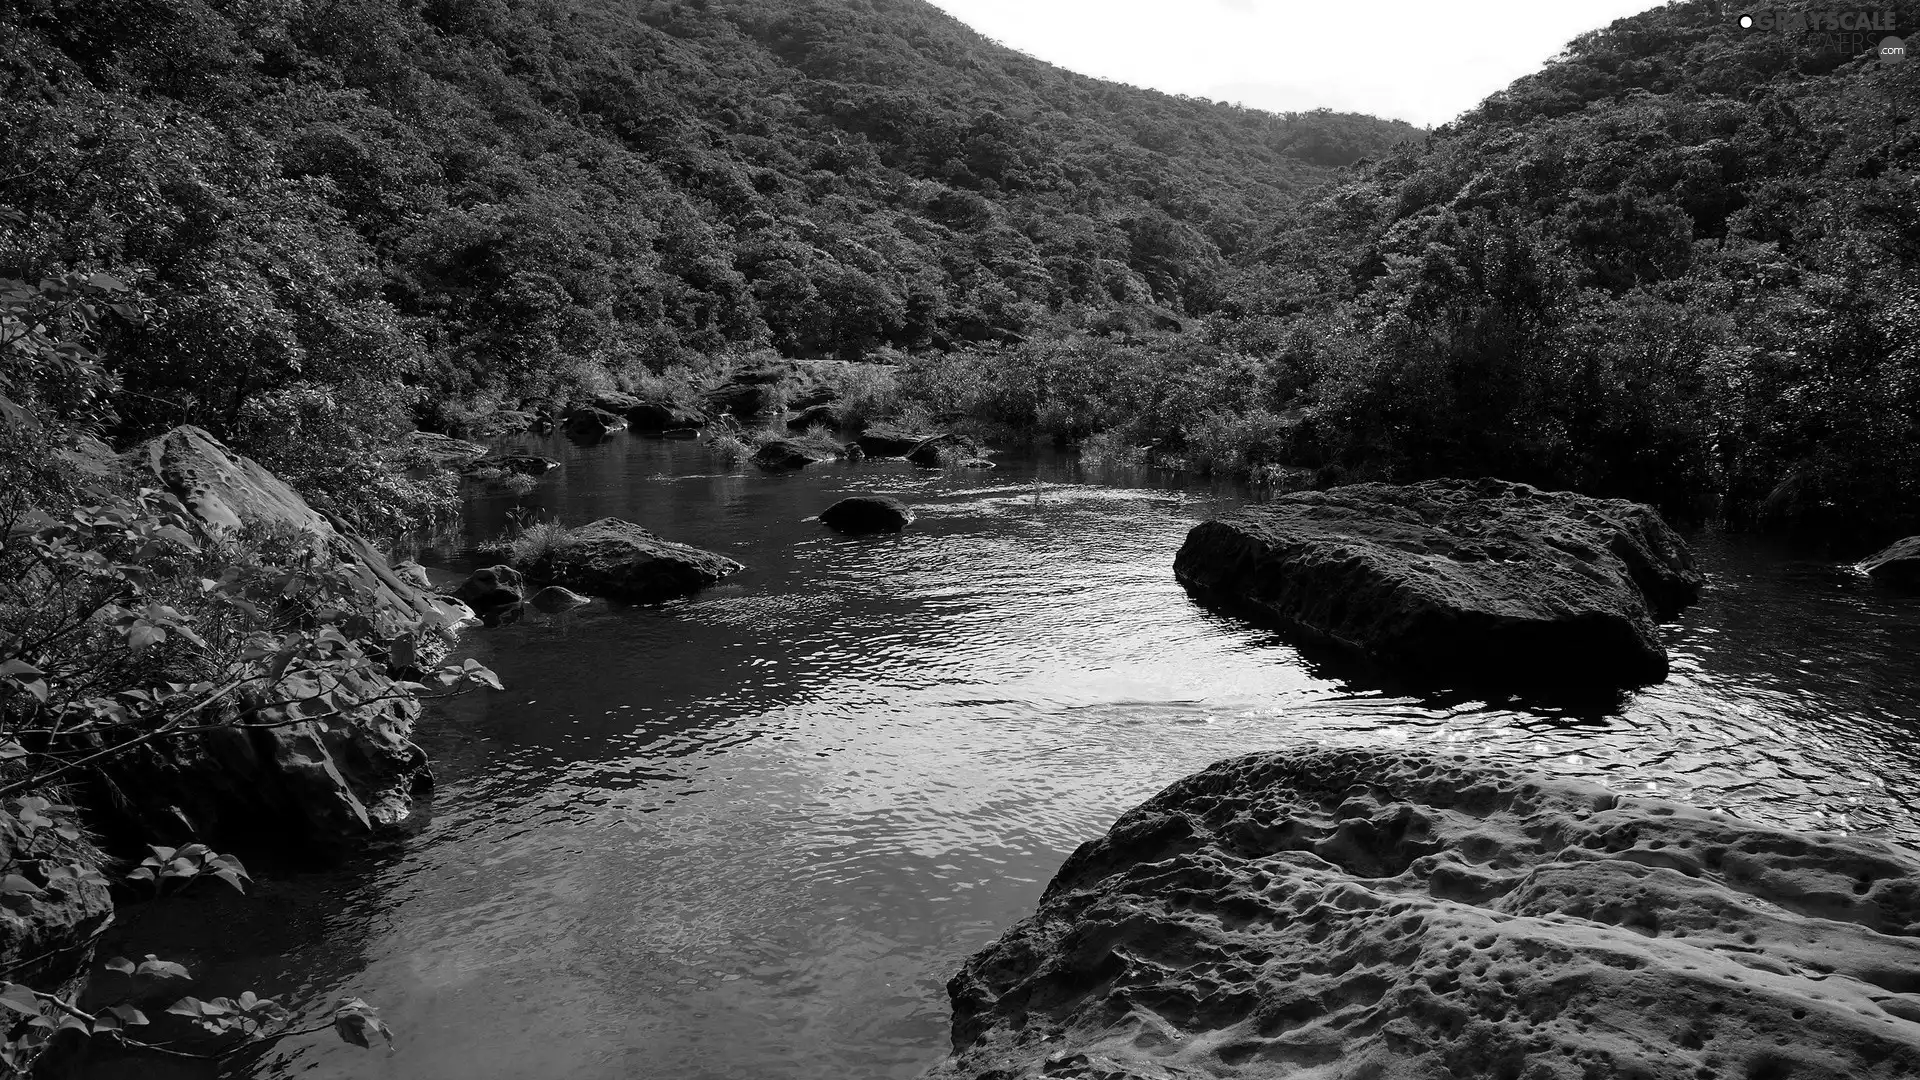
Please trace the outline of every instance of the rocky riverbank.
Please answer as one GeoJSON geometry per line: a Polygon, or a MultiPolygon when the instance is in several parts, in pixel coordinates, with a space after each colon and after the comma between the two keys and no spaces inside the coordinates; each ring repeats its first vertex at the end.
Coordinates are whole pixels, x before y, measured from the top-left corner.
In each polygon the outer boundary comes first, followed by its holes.
{"type": "MultiPolygon", "coordinates": [[[[188,511],[168,541],[192,552],[226,551],[252,567],[209,565],[204,573],[254,574],[274,578],[273,599],[239,597],[231,610],[211,604],[196,617],[156,602],[143,615],[164,625],[152,641],[191,633],[197,675],[215,674],[227,691],[207,693],[204,707],[153,722],[174,730],[106,726],[80,746],[48,745],[46,753],[87,754],[88,768],[62,776],[70,807],[15,808],[0,856],[24,884],[10,887],[0,922],[0,955],[14,980],[66,990],[87,971],[93,940],[113,916],[105,879],[72,880],[54,871],[69,864],[100,869],[113,863],[103,846],[123,855],[148,845],[204,844],[222,851],[298,864],[323,862],[382,839],[407,835],[421,823],[434,780],[425,753],[410,740],[420,707],[415,684],[448,649],[453,631],[471,614],[395,569],[375,546],[334,517],[317,510],[282,480],[197,427],[180,427],[135,448],[117,462],[118,481],[166,490],[188,511]],[[256,629],[256,644],[243,645],[221,621],[246,610],[256,629]],[[317,633],[309,654],[261,655],[259,642],[285,640],[306,651],[305,633],[317,633]],[[303,582],[325,579],[342,587],[309,594],[303,582]],[[52,824],[27,829],[35,814],[52,814],[52,824]]],[[[134,567],[148,597],[191,585],[190,562],[134,567]],[[162,574],[186,575],[185,586],[162,574]]],[[[109,685],[87,689],[138,702],[156,701],[153,688],[109,685]]],[[[185,657],[175,656],[166,677],[190,683],[185,657]]],[[[198,594],[218,595],[222,582],[212,576],[199,582],[198,594]]]]}
{"type": "Polygon", "coordinates": [[[1513,1080],[1895,1080],[1920,1073],[1920,853],[1869,839],[1787,832],[1674,802],[1619,797],[1601,788],[1443,756],[1321,749],[1229,759],[1177,783],[1074,852],[1046,890],[1038,911],[974,957],[952,981],[953,1056],[930,1075],[938,1080],[1038,1077],[1162,1080],[1200,1076],[1354,1078],[1498,1077],[1513,1080]]]}

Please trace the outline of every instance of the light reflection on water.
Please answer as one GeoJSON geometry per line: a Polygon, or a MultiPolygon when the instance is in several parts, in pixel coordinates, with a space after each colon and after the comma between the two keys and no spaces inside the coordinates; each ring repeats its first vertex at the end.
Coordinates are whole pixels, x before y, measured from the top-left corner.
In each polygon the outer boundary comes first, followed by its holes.
{"type": "MultiPolygon", "coordinates": [[[[285,1046],[252,1074],[392,1078],[909,1077],[945,1050],[945,981],[965,957],[1028,911],[1066,853],[1162,786],[1221,757],[1308,741],[1445,746],[1799,825],[1874,830],[1915,839],[1920,603],[1878,593],[1860,579],[1709,537],[1700,550],[1715,587],[1670,635],[1677,662],[1669,682],[1593,716],[1417,699],[1345,687],[1268,632],[1195,607],[1171,577],[1170,559],[1190,525],[1239,501],[1231,490],[1087,484],[1069,461],[1011,466],[991,475],[925,473],[897,463],[818,467],[796,477],[716,472],[692,444],[621,438],[595,448],[540,444],[567,467],[527,500],[575,523],[611,513],[746,562],[749,573],[691,602],[649,609],[590,608],[473,636],[467,650],[500,673],[509,689],[442,707],[421,733],[443,781],[434,826],[396,859],[304,882],[288,907],[323,910],[323,932],[260,927],[199,948],[202,970],[319,1008],[344,991],[373,998],[402,1037],[398,1053],[372,1056],[324,1041],[285,1046]],[[892,493],[917,506],[920,521],[900,538],[842,540],[804,519],[856,489],[892,493]]],[[[469,513],[467,541],[497,533],[508,502],[481,500],[469,513]]],[[[443,550],[440,564],[456,571],[476,564],[443,550]]]]}

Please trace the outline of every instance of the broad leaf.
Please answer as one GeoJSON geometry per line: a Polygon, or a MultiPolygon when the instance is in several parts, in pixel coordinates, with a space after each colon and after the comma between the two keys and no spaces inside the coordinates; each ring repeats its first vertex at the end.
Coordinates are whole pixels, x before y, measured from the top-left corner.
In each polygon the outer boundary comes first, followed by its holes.
{"type": "Polygon", "coordinates": [[[377,1010],[362,1000],[357,999],[343,999],[334,1016],[333,1025],[341,1040],[370,1050],[372,1037],[377,1036],[392,1047],[392,1033],[378,1016],[377,1010]]]}
{"type": "Polygon", "coordinates": [[[4,1007],[22,1015],[33,1016],[40,1016],[40,1002],[30,987],[17,983],[7,983],[0,993],[0,1007],[4,1007]]]}

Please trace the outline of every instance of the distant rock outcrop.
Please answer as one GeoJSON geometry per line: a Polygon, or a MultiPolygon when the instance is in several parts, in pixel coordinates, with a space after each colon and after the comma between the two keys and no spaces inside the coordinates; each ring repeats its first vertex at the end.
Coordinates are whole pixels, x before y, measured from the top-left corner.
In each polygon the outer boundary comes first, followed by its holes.
{"type": "Polygon", "coordinates": [[[795,432],[804,432],[812,428],[818,427],[836,431],[842,426],[842,418],[840,410],[832,404],[824,403],[809,406],[800,410],[789,418],[786,423],[787,430],[795,432]]]}
{"type": "Polygon", "coordinates": [[[484,457],[468,462],[461,471],[471,474],[496,470],[503,473],[518,473],[530,476],[538,476],[560,467],[560,462],[539,455],[515,453],[506,453],[484,457]]]}
{"type": "Polygon", "coordinates": [[[532,561],[516,564],[534,584],[554,585],[630,603],[656,603],[696,593],[744,569],[741,563],[717,554],[659,538],[641,526],[616,518],[606,518],[572,529],[532,561]]]}
{"type": "Polygon", "coordinates": [[[901,501],[885,496],[853,496],[838,501],[820,514],[820,521],[829,527],[846,534],[896,533],[901,531],[915,519],[912,511],[901,501]]]}
{"type": "Polygon", "coordinates": [[[857,437],[856,442],[869,457],[903,457],[930,437],[923,434],[915,434],[899,429],[881,426],[869,428],[857,437]]]}
{"type": "Polygon", "coordinates": [[[1899,541],[1882,550],[1860,564],[1861,569],[1877,580],[1906,588],[1920,588],[1920,536],[1912,536],[1899,541]]]}
{"type": "Polygon", "coordinates": [[[1639,685],[1666,677],[1668,660],[1655,625],[1697,600],[1702,581],[1685,542],[1648,506],[1490,480],[1442,480],[1405,486],[1367,484],[1296,494],[1193,528],[1175,560],[1175,575],[1203,598],[1255,609],[1314,639],[1345,646],[1401,670],[1442,678],[1505,683],[1639,685]]]}
{"type": "Polygon", "coordinates": [[[563,418],[563,428],[568,437],[581,441],[594,441],[628,427],[628,422],[624,416],[595,407],[588,406],[570,410],[563,418]]]}
{"type": "Polygon", "coordinates": [[[1464,757],[1316,749],[1227,760],[1177,783],[1074,852],[1047,888],[1037,912],[979,953],[951,980],[953,1056],[929,1075],[938,1080],[1058,1077],[1082,1080],[1501,1077],[1531,1080],[1896,1080],[1920,1073],[1920,853],[1864,838],[1788,832],[1670,802],[1617,797],[1601,787],[1475,764],[1464,757]]]}
{"type": "Polygon", "coordinates": [[[692,434],[708,422],[708,417],[700,411],[668,402],[642,400],[626,412],[632,432],[648,434],[692,434]]]}

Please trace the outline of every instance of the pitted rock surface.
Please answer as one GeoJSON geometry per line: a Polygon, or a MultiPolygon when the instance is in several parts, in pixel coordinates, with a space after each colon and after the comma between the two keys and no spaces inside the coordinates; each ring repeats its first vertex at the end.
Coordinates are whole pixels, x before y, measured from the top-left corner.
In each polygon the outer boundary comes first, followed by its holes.
{"type": "Polygon", "coordinates": [[[1225,760],[1174,785],[1074,852],[1045,892],[1038,911],[974,957],[951,982],[954,1055],[931,1072],[932,1078],[1101,1077],[1281,1077],[1317,1080],[1892,1080],[1920,1074],[1920,853],[1870,839],[1793,833],[1666,801],[1620,798],[1601,788],[1443,757],[1319,749],[1225,760]]]}
{"type": "Polygon", "coordinates": [[[1175,560],[1175,575],[1206,600],[1256,608],[1310,638],[1337,644],[1407,672],[1476,681],[1637,685],[1665,678],[1669,661],[1655,625],[1697,600],[1702,581],[1685,542],[1648,506],[1493,480],[1440,480],[1410,485],[1364,484],[1290,495],[1192,529],[1175,560]]]}

